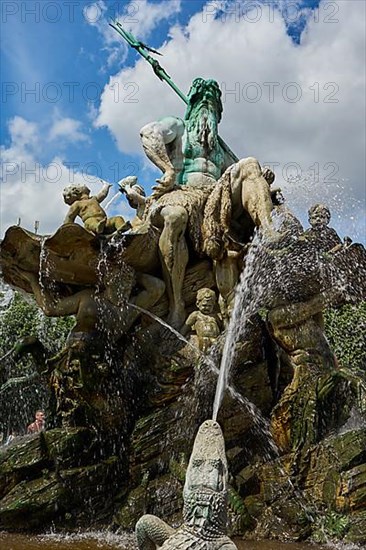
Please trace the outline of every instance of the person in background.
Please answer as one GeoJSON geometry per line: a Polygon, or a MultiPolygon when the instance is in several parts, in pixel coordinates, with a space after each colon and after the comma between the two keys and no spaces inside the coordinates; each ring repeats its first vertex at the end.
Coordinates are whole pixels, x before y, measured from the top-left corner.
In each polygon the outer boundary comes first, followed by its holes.
{"type": "Polygon", "coordinates": [[[27,434],[32,434],[37,433],[44,430],[45,428],[45,416],[44,411],[40,410],[37,410],[35,414],[35,421],[28,426],[27,429],[27,434]]]}

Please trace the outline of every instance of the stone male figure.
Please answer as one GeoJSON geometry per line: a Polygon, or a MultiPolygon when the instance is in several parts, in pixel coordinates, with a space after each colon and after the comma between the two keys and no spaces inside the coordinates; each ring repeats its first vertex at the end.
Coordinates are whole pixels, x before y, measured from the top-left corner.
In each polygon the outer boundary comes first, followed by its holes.
{"type": "Polygon", "coordinates": [[[140,314],[138,310],[131,308],[129,304],[133,304],[141,308],[147,309],[156,303],[164,293],[165,285],[161,280],[149,274],[137,273],[125,263],[123,269],[116,267],[106,274],[101,282],[103,289],[87,288],[79,291],[72,295],[55,300],[54,296],[47,289],[41,288],[36,274],[19,270],[23,276],[30,284],[37,303],[46,316],[59,317],[69,315],[75,315],[76,322],[68,338],[68,346],[77,342],[86,342],[96,344],[99,340],[104,346],[108,343],[113,344],[130,328],[140,314]],[[138,294],[131,295],[138,285],[139,289],[138,294]]]}
{"type": "Polygon", "coordinates": [[[85,229],[96,235],[128,229],[128,226],[122,216],[116,216],[108,219],[106,213],[99,204],[107,197],[111,184],[105,183],[100,192],[94,196],[90,196],[90,189],[85,185],[69,185],[63,191],[64,200],[70,207],[66,217],[63,223],[73,223],[78,216],[83,220],[85,229]]]}
{"type": "Polygon", "coordinates": [[[200,254],[202,250],[201,229],[205,204],[210,194],[222,175],[230,193],[230,204],[228,208],[233,219],[239,216],[244,211],[248,213],[255,225],[266,228],[270,227],[272,203],[269,186],[256,159],[248,158],[235,163],[235,159],[222,146],[218,138],[218,127],[222,112],[221,92],[216,81],[197,78],[193,82],[188,95],[188,104],[184,121],[176,117],[168,117],[145,126],[141,131],[142,146],[148,157],[163,173],[153,196],[157,200],[150,205],[149,216],[152,223],[162,229],[159,245],[163,272],[167,288],[170,306],[169,322],[178,328],[183,324],[185,316],[185,306],[182,296],[182,287],[188,260],[188,249],[185,236],[187,228],[194,250],[200,254]]]}
{"type": "Polygon", "coordinates": [[[286,353],[294,372],[292,381],[286,388],[279,402],[272,413],[272,428],[275,441],[282,450],[298,449],[316,443],[322,428],[320,416],[320,381],[326,376],[336,371],[338,367],[336,358],[324,333],[323,311],[332,304],[336,304],[342,293],[333,288],[313,296],[305,301],[279,305],[270,310],[267,317],[267,325],[270,333],[277,344],[286,353]],[[307,387],[306,392],[299,392],[299,387],[307,387]]]}

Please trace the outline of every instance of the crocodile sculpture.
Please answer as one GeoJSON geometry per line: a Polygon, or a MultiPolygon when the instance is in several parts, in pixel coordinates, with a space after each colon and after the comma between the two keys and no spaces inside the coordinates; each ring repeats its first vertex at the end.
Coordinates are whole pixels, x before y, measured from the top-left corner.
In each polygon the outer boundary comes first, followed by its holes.
{"type": "Polygon", "coordinates": [[[144,550],[191,550],[237,550],[235,544],[226,536],[227,516],[227,483],[228,473],[223,434],[218,423],[208,419],[201,425],[197,434],[187,470],[183,493],[184,505],[183,513],[184,523],[179,529],[175,530],[156,516],[150,515],[145,515],[136,523],[136,534],[139,549],[144,550]]]}

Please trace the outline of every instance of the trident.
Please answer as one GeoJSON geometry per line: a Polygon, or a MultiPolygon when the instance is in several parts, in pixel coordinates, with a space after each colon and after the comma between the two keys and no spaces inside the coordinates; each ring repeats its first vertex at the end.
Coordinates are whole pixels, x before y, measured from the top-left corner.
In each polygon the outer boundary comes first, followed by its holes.
{"type": "MultiPolygon", "coordinates": [[[[151,65],[154,72],[161,81],[165,81],[188,106],[189,101],[187,97],[177,86],[172,80],[165,70],[160,64],[157,59],[153,58],[148,52],[154,53],[158,55],[163,55],[151,48],[142,42],[137,40],[130,32],[126,31],[118,21],[108,24],[133,48],[151,65]]],[[[240,159],[235,154],[219,135],[218,140],[223,150],[236,162],[240,159]]]]}

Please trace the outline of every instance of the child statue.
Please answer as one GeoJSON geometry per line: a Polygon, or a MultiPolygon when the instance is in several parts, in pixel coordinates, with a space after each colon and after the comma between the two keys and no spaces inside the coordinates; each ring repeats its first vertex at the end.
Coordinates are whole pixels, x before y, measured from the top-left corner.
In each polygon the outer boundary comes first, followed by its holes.
{"type": "Polygon", "coordinates": [[[122,216],[115,216],[108,219],[105,211],[99,204],[107,197],[109,190],[112,185],[105,183],[100,192],[94,196],[90,196],[90,189],[85,185],[69,185],[63,191],[64,202],[71,206],[63,223],[73,223],[78,215],[84,223],[85,229],[96,235],[106,234],[110,234],[116,231],[123,232],[130,228],[129,222],[126,222],[122,216]]]}
{"type": "Polygon", "coordinates": [[[142,186],[139,184],[136,176],[129,176],[121,180],[118,184],[120,192],[126,195],[126,198],[130,207],[136,210],[136,214],[135,218],[131,222],[132,228],[138,227],[142,222],[144,218],[145,209],[146,203],[146,194],[142,186]]]}
{"type": "Polygon", "coordinates": [[[198,340],[198,348],[206,354],[221,332],[220,329],[221,323],[218,315],[216,312],[217,306],[216,295],[214,291],[208,288],[202,288],[197,293],[196,303],[198,310],[191,313],[188,317],[180,332],[184,335],[186,334],[191,330],[195,332],[198,340]]]}
{"type": "Polygon", "coordinates": [[[330,209],[325,205],[321,204],[317,204],[308,209],[308,217],[311,227],[305,232],[305,236],[313,243],[315,247],[324,252],[328,252],[342,244],[342,242],[336,231],[331,227],[329,225],[331,218],[331,214],[330,209]]]}

